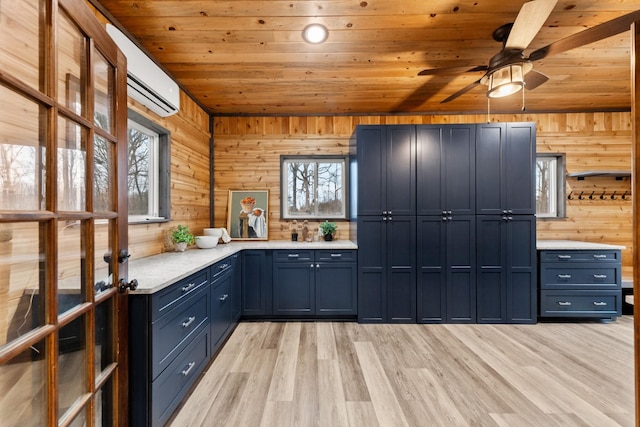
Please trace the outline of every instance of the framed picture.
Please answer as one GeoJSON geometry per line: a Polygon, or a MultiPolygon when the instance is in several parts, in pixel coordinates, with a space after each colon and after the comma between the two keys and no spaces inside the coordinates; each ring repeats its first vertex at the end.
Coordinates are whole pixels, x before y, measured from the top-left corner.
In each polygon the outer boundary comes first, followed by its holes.
{"type": "Polygon", "coordinates": [[[268,240],[268,210],[269,195],[268,190],[229,190],[227,218],[227,228],[232,239],[239,240],[268,240]]]}

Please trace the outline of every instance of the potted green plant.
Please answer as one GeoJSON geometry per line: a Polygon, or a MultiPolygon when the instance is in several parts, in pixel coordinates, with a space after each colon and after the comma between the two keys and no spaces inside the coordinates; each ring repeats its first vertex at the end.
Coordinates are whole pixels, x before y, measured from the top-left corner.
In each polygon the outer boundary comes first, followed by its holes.
{"type": "Polygon", "coordinates": [[[325,222],[320,224],[320,230],[322,231],[324,238],[325,241],[329,241],[333,240],[333,237],[337,229],[337,227],[336,223],[326,220],[325,222]]]}
{"type": "Polygon", "coordinates": [[[185,251],[187,245],[194,245],[195,241],[194,235],[190,232],[188,227],[183,225],[178,225],[172,229],[170,234],[171,240],[174,244],[175,250],[181,252],[185,251]]]}

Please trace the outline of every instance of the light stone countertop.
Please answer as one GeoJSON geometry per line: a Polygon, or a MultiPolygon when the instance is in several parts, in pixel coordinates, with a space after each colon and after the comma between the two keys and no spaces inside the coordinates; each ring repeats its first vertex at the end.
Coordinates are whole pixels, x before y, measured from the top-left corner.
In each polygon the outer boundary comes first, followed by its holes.
{"type": "Polygon", "coordinates": [[[620,250],[627,248],[624,246],[588,242],[569,240],[537,240],[536,247],[537,245],[537,250],[620,250]]]}
{"type": "Polygon", "coordinates": [[[215,248],[205,249],[191,248],[183,252],[166,252],[158,255],[137,259],[133,257],[129,260],[128,273],[129,279],[138,279],[138,287],[136,291],[131,291],[130,294],[151,294],[159,291],[182,279],[242,250],[259,249],[271,250],[276,249],[292,250],[309,249],[350,250],[358,249],[354,242],[347,240],[337,240],[329,242],[295,242],[283,240],[274,240],[272,241],[245,241],[231,242],[226,244],[220,243],[215,248]]]}

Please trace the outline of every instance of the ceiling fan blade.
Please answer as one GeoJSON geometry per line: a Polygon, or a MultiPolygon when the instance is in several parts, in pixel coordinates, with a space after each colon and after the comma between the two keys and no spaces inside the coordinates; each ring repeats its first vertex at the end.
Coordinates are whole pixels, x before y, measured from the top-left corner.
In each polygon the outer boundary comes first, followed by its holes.
{"type": "Polygon", "coordinates": [[[451,95],[447,98],[442,101],[441,100],[441,104],[449,102],[464,94],[465,93],[470,91],[480,84],[481,84],[479,79],[460,90],[451,95]]]}
{"type": "Polygon", "coordinates": [[[535,70],[532,70],[524,76],[525,88],[529,90],[533,90],[544,83],[550,79],[545,75],[535,70]]]}
{"type": "Polygon", "coordinates": [[[391,113],[400,113],[412,111],[417,109],[431,98],[438,90],[434,90],[433,82],[427,81],[409,95],[398,104],[392,108],[391,113]]]}
{"type": "Polygon", "coordinates": [[[508,38],[505,44],[505,49],[515,49],[522,50],[526,49],[531,42],[535,37],[547,19],[557,3],[557,0],[534,0],[524,4],[520,10],[517,16],[508,38]]]}
{"type": "Polygon", "coordinates": [[[621,33],[629,30],[633,22],[640,21],[640,10],[633,12],[603,23],[555,42],[532,52],[529,57],[529,60],[536,61],[548,56],[560,53],[592,43],[621,33]]]}
{"type": "Polygon", "coordinates": [[[469,66],[463,66],[447,67],[431,69],[427,69],[423,70],[418,73],[419,76],[431,75],[448,74],[454,74],[468,72],[484,71],[488,70],[488,66],[484,65],[469,68],[469,66]]]}

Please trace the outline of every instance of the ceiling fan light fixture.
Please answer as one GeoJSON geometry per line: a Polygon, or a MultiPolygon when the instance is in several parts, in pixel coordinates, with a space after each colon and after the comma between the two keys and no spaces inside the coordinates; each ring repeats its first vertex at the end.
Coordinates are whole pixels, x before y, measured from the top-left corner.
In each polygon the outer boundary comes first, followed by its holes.
{"type": "Polygon", "coordinates": [[[328,29],[324,25],[315,23],[307,26],[303,29],[302,35],[304,40],[309,43],[314,44],[319,44],[324,42],[328,37],[328,29]]]}
{"type": "Polygon", "coordinates": [[[523,70],[523,64],[520,63],[516,64],[511,64],[495,70],[490,75],[488,81],[488,89],[487,96],[491,98],[499,98],[508,96],[522,90],[525,84],[524,79],[525,70],[523,70]]]}

